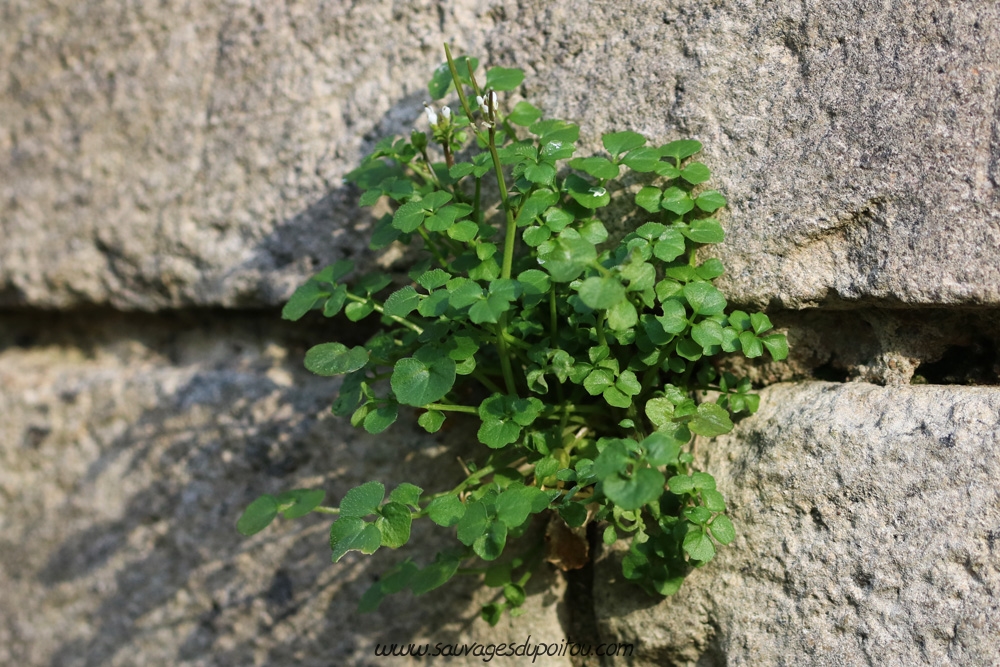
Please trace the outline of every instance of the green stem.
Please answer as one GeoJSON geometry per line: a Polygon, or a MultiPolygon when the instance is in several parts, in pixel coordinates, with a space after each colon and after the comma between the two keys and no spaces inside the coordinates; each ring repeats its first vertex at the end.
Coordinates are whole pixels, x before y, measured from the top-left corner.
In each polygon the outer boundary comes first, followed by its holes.
{"type": "Polygon", "coordinates": [[[457,405],[453,405],[438,403],[431,403],[423,406],[426,409],[431,410],[457,412],[473,414],[478,414],[478,408],[471,406],[457,405]]]}
{"type": "Polygon", "coordinates": [[[317,506],[311,511],[324,514],[339,515],[340,513],[340,509],[331,507],[323,506],[317,506]]]}
{"type": "Polygon", "coordinates": [[[474,122],[473,114],[470,107],[466,96],[453,58],[449,46],[446,42],[444,48],[450,71],[463,109],[469,119],[470,123],[474,122]]]}
{"type": "Polygon", "coordinates": [[[431,251],[435,258],[442,268],[447,269],[448,263],[441,254],[437,245],[430,237],[426,230],[421,227],[419,227],[417,231],[427,246],[431,251]]]}
{"type": "Polygon", "coordinates": [[[602,346],[607,346],[607,342],[604,329],[605,314],[603,311],[598,313],[596,325],[598,344],[602,346]]]}
{"type": "Polygon", "coordinates": [[[393,321],[412,330],[419,335],[423,333],[424,329],[406,319],[395,315],[386,315],[382,306],[372,299],[358,296],[348,292],[346,296],[350,300],[358,302],[366,303],[370,302],[373,306],[373,310],[384,316],[388,317],[393,321]]]}
{"type": "Polygon", "coordinates": [[[551,344],[554,348],[557,344],[558,334],[558,328],[557,305],[555,290],[555,283],[550,287],[549,302],[550,332],[551,344]]]}
{"type": "Polygon", "coordinates": [[[487,389],[495,393],[502,394],[504,393],[500,387],[494,383],[479,370],[476,370],[470,375],[482,384],[487,389]]]}
{"type": "MultiPolygon", "coordinates": [[[[501,279],[510,279],[514,252],[516,228],[513,213],[509,204],[508,194],[502,169],[495,142],[495,127],[491,125],[488,135],[489,148],[495,169],[503,207],[506,215],[506,231],[503,261],[501,272],[501,279]]],[[[517,395],[513,371],[507,349],[507,343],[502,333],[507,329],[509,320],[507,312],[503,312],[497,327],[497,341],[500,360],[508,395],[517,395]]]]}
{"type": "Polygon", "coordinates": [[[476,177],[475,182],[474,207],[473,218],[477,224],[482,224],[482,212],[480,204],[481,198],[481,177],[476,177]]]}
{"type": "Polygon", "coordinates": [[[517,395],[516,387],[506,339],[504,335],[504,329],[507,323],[506,313],[504,313],[496,326],[497,348],[506,389],[508,395],[515,396],[517,395]]]}
{"type": "Polygon", "coordinates": [[[501,278],[509,280],[512,270],[512,265],[516,235],[516,226],[512,208],[509,203],[509,196],[495,142],[495,128],[491,127],[489,131],[489,147],[496,174],[501,197],[501,202],[506,214],[506,231],[501,278]]]}

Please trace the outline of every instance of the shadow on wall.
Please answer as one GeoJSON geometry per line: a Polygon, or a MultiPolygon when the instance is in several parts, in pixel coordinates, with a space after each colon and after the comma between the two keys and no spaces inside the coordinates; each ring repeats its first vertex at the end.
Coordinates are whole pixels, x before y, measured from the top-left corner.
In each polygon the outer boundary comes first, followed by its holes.
{"type": "MultiPolygon", "coordinates": [[[[419,599],[405,593],[386,600],[376,614],[358,617],[355,604],[380,572],[406,557],[428,563],[441,545],[453,542],[452,532],[418,521],[410,545],[399,551],[383,549],[370,558],[354,553],[331,567],[327,542],[330,518],[314,514],[293,522],[280,519],[254,539],[238,536],[233,525],[243,508],[258,494],[300,487],[325,488],[332,504],[355,485],[375,478],[390,488],[405,479],[432,491],[452,487],[462,475],[454,456],[470,447],[463,424],[435,437],[424,433],[408,414],[381,436],[370,436],[327,414],[336,381],[315,377],[300,369],[305,336],[243,314],[123,317],[112,312],[89,347],[93,364],[60,368],[46,413],[53,426],[47,434],[22,429],[34,452],[50,459],[50,478],[74,478],[50,514],[41,514],[51,539],[28,533],[21,550],[39,561],[28,601],[8,600],[18,625],[36,624],[32,646],[13,647],[12,658],[44,657],[50,665],[180,664],[375,664],[374,645],[422,641],[460,643],[487,632],[491,642],[525,637],[536,627],[558,631],[552,575],[537,576],[533,591],[535,610],[501,632],[478,621],[479,605],[486,601],[475,578],[460,578],[419,599]],[[126,423],[114,437],[104,437],[101,424],[126,423]]],[[[42,336],[25,353],[51,348],[51,336],[42,336]]],[[[64,320],[52,330],[81,331],[64,320]]]]}

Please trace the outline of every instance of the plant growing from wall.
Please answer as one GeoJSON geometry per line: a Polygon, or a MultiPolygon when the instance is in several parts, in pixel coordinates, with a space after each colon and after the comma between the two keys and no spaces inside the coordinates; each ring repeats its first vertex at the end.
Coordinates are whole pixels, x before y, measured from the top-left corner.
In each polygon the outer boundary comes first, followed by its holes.
{"type": "Polygon", "coordinates": [[[701,247],[722,242],[725,233],[713,215],[727,203],[720,193],[706,187],[710,169],[696,159],[702,144],[687,139],[652,147],[642,135],[628,131],[602,135],[605,154],[575,157],[579,126],[552,118],[523,100],[504,112],[500,94],[520,86],[522,71],[493,66],[479,82],[475,57],[453,58],[446,47],[447,61],[432,76],[428,91],[436,101],[455,90],[460,110],[427,108],[431,132],[383,140],[346,179],[363,189],[362,206],[388,200],[394,209],[375,224],[370,246],[377,251],[395,243],[416,246],[422,255],[401,287],[379,273],[353,277],[353,263],[341,260],[317,273],[293,294],[282,315],[296,321],[312,310],[356,321],[375,316],[382,328],[362,346],[327,341],[308,350],[304,365],[318,375],[343,377],[332,412],[375,434],[392,426],[402,409],[417,408],[419,425],[433,434],[450,418],[476,419],[483,455],[455,488],[427,490],[402,481],[387,496],[382,481],[370,481],[347,492],[337,507],[323,507],[324,491],[299,489],[254,500],[236,524],[245,536],[263,530],[278,514],[292,519],[313,511],[337,515],[329,535],[334,562],[353,550],[365,553],[406,545],[413,520],[425,518],[454,533],[457,542],[429,564],[404,560],[373,585],[360,602],[363,610],[375,610],[384,596],[407,589],[418,595],[433,590],[460,572],[482,574],[487,585],[502,588],[504,602],[484,606],[483,617],[495,624],[506,608],[517,613],[525,598],[524,584],[542,558],[542,549],[528,549],[515,558],[505,557],[508,544],[526,535],[532,514],[553,513],[571,527],[598,523],[605,543],[630,539],[622,573],[653,594],[676,593],[688,571],[709,561],[736,534],[712,475],[693,469],[692,436],[709,438],[731,431],[733,415],[753,413],[759,405],[748,380],[717,372],[711,361],[726,352],[785,359],[788,345],[763,313],[726,312],[727,301],[712,282],[725,271],[719,259],[698,260],[701,247]],[[613,243],[599,213],[615,198],[634,199],[640,225],[613,243]],[[627,169],[638,183],[626,187],[618,180],[627,169]]]}

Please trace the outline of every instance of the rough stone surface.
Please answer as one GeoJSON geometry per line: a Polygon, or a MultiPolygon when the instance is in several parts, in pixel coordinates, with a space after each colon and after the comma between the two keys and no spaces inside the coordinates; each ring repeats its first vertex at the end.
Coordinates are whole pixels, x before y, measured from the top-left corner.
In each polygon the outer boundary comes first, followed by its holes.
{"type": "Polygon", "coordinates": [[[984,666],[1000,664],[1000,492],[1000,390],[994,387],[877,387],[865,384],[807,383],[776,385],[763,391],[761,412],[743,421],[734,433],[718,440],[703,454],[730,506],[738,533],[737,540],[706,567],[692,574],[676,596],[658,603],[623,583],[613,556],[602,559],[595,571],[595,607],[601,634],[639,643],[637,665],[943,665],[984,666]]]}
{"type": "MultiPolygon", "coordinates": [[[[351,486],[376,478],[390,486],[406,479],[429,489],[450,488],[462,475],[454,457],[463,445],[432,438],[409,420],[375,438],[329,416],[332,382],[301,371],[302,348],[290,331],[238,315],[209,319],[204,314],[139,320],[108,316],[96,330],[87,317],[50,317],[28,323],[6,314],[0,332],[0,641],[0,664],[33,666],[230,665],[374,665],[402,658],[375,658],[376,643],[466,643],[562,641],[569,616],[560,579],[545,569],[530,583],[526,614],[492,628],[478,619],[479,607],[496,593],[465,577],[418,599],[407,593],[385,600],[377,613],[359,617],[354,610],[363,593],[378,574],[407,555],[424,564],[453,535],[420,521],[406,550],[382,549],[370,558],[353,553],[336,565],[329,563],[328,518],[314,514],[294,522],[280,520],[253,539],[239,537],[233,525],[242,508],[260,493],[322,486],[336,502],[351,486]]],[[[482,657],[431,660],[429,664],[482,665],[482,657]]],[[[568,658],[547,658],[537,664],[569,665],[568,658]]]]}
{"type": "Polygon", "coordinates": [[[194,304],[234,306],[277,303],[309,270],[336,257],[363,253],[366,218],[339,180],[380,135],[408,130],[419,117],[424,83],[445,38],[498,64],[522,66],[529,76],[523,93],[552,114],[579,121],[586,137],[629,127],[660,141],[687,136],[703,139],[717,185],[729,198],[726,288],[739,302],[798,308],[820,304],[998,304],[1000,295],[1000,6],[992,0],[876,3],[871,0],[608,2],[558,1],[302,3],[266,6],[246,1],[152,8],[105,1],[71,5],[6,2],[1,30],[0,154],[0,303],[52,306],[95,302],[139,310],[194,304]]]}

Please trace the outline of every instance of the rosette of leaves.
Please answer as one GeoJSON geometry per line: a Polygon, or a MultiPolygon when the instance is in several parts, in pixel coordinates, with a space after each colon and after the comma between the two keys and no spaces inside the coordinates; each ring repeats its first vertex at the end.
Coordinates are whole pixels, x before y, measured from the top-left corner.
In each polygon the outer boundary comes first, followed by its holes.
{"type": "Polygon", "coordinates": [[[426,518],[455,535],[455,545],[423,565],[405,559],[376,583],[360,602],[363,610],[375,609],[386,595],[408,589],[417,595],[435,589],[459,572],[481,574],[486,584],[502,589],[504,601],[485,606],[483,616],[494,624],[506,608],[518,614],[528,577],[544,555],[539,548],[512,559],[506,547],[525,533],[533,515],[553,512],[572,527],[597,522],[607,543],[629,539],[622,573],[652,593],[672,595],[692,568],[705,564],[736,535],[712,475],[694,469],[690,446],[695,435],[709,438],[730,432],[735,415],[753,413],[759,405],[748,380],[717,372],[711,361],[724,353],[784,360],[788,345],[765,314],[728,310],[725,296],[712,284],[725,270],[720,261],[699,251],[726,238],[717,216],[726,198],[708,185],[711,170],[697,158],[702,144],[688,139],[656,145],[631,130],[603,135],[600,155],[577,156],[578,127],[522,101],[503,113],[496,94],[521,85],[521,71],[494,66],[478,81],[476,58],[449,59],[435,71],[428,89],[434,100],[455,92],[461,112],[432,114],[431,133],[384,139],[346,179],[360,188],[363,206],[387,200],[392,209],[374,227],[370,248],[377,251],[395,243],[416,245],[423,254],[402,283],[385,274],[354,275],[354,265],[345,259],[325,268],[295,291],[282,313],[294,321],[313,311],[354,321],[376,318],[381,328],[363,345],[321,342],[306,353],[305,366],[319,375],[341,378],[333,413],[374,434],[388,429],[405,409],[416,409],[420,426],[432,433],[458,414],[477,421],[483,456],[454,488],[427,492],[404,481],[386,498],[383,484],[374,480],[347,492],[337,507],[321,506],[322,492],[299,490],[255,500],[237,524],[243,534],[259,532],[280,512],[290,519],[313,510],[338,515],[329,532],[333,559],[406,544],[412,520],[426,518]],[[600,215],[615,197],[635,202],[634,229],[613,243],[600,215]],[[500,201],[484,201],[483,179],[493,179],[500,201]],[[626,187],[618,180],[629,170],[638,186],[626,187]]]}

